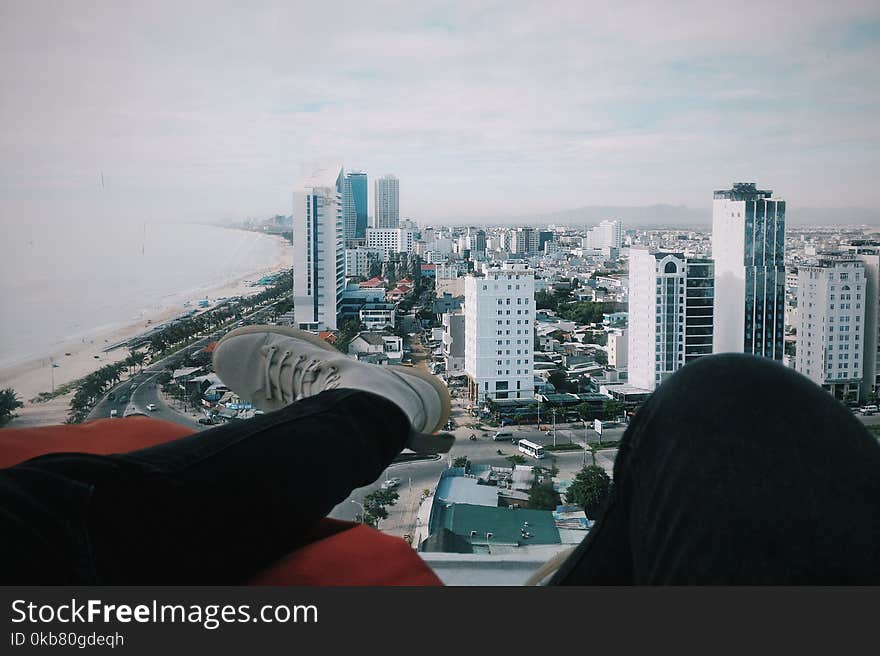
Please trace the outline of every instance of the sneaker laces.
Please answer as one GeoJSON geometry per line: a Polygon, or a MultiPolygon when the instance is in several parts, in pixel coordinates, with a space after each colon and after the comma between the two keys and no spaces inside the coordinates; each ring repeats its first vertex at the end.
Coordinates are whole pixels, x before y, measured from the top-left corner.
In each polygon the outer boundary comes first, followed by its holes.
{"type": "Polygon", "coordinates": [[[324,364],[321,360],[313,359],[306,364],[307,357],[300,353],[292,364],[290,393],[286,394],[281,379],[282,369],[294,353],[290,350],[285,350],[276,360],[277,346],[272,345],[260,348],[265,362],[263,387],[267,399],[290,403],[316,394],[327,389],[335,388],[339,382],[338,368],[332,364],[324,364]]]}

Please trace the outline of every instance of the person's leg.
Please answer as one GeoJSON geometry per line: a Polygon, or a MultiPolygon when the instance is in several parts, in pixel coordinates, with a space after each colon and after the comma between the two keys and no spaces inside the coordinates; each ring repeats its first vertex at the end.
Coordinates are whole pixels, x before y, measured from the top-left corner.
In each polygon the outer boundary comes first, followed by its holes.
{"type": "Polygon", "coordinates": [[[615,465],[613,494],[607,509],[583,543],[551,579],[551,584],[864,584],[880,582],[880,447],[850,411],[805,377],[772,361],[743,355],[727,354],[703,358],[685,367],[657,390],[633,420],[623,439],[615,465]]]}
{"type": "Polygon", "coordinates": [[[229,424],[176,441],[122,455],[56,454],[40,457],[0,472],[0,578],[4,583],[185,584],[238,584],[294,548],[311,527],[354,489],[374,481],[404,447],[411,433],[410,421],[397,405],[382,397],[362,391],[341,389],[328,391],[251,420],[229,424]]]}

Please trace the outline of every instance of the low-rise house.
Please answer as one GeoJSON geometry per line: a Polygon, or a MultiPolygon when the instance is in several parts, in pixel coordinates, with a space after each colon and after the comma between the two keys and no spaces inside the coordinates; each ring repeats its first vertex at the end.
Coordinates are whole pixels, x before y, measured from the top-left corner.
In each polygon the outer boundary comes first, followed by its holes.
{"type": "Polygon", "coordinates": [[[350,343],[348,349],[348,354],[359,360],[375,364],[399,364],[403,356],[403,338],[388,333],[364,331],[355,336],[350,343]]]}
{"type": "Polygon", "coordinates": [[[396,311],[397,305],[393,303],[367,303],[360,309],[359,316],[360,321],[369,330],[382,330],[389,326],[393,329],[396,325],[396,311]]]}

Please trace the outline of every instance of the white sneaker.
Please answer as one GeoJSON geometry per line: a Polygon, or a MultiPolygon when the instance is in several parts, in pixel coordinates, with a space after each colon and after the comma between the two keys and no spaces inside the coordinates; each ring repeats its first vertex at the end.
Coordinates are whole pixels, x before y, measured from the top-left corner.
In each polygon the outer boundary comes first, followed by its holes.
{"type": "Polygon", "coordinates": [[[447,387],[436,377],[412,367],[371,365],[349,358],[313,333],[283,326],[247,326],[230,331],[218,342],[213,355],[215,372],[230,389],[260,410],[269,411],[280,409],[296,401],[330,389],[342,388],[363,390],[386,397],[400,407],[409,419],[412,428],[407,447],[415,451],[444,452],[450,449],[454,439],[451,435],[430,435],[445,426],[452,408],[447,387]]]}

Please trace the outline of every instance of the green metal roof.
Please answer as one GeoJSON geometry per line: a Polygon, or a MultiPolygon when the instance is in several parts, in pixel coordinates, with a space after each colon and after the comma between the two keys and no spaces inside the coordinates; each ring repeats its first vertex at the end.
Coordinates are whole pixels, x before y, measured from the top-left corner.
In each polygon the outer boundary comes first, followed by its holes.
{"type": "Polygon", "coordinates": [[[560,536],[551,512],[516,508],[492,507],[464,504],[447,504],[451,507],[441,506],[439,512],[432,523],[432,532],[445,528],[473,544],[487,544],[486,533],[493,533],[490,544],[515,544],[521,546],[536,544],[560,544],[560,536]],[[523,538],[521,530],[525,522],[528,522],[527,530],[531,537],[523,538]],[[476,531],[476,535],[471,536],[471,531],[476,531]]]}

